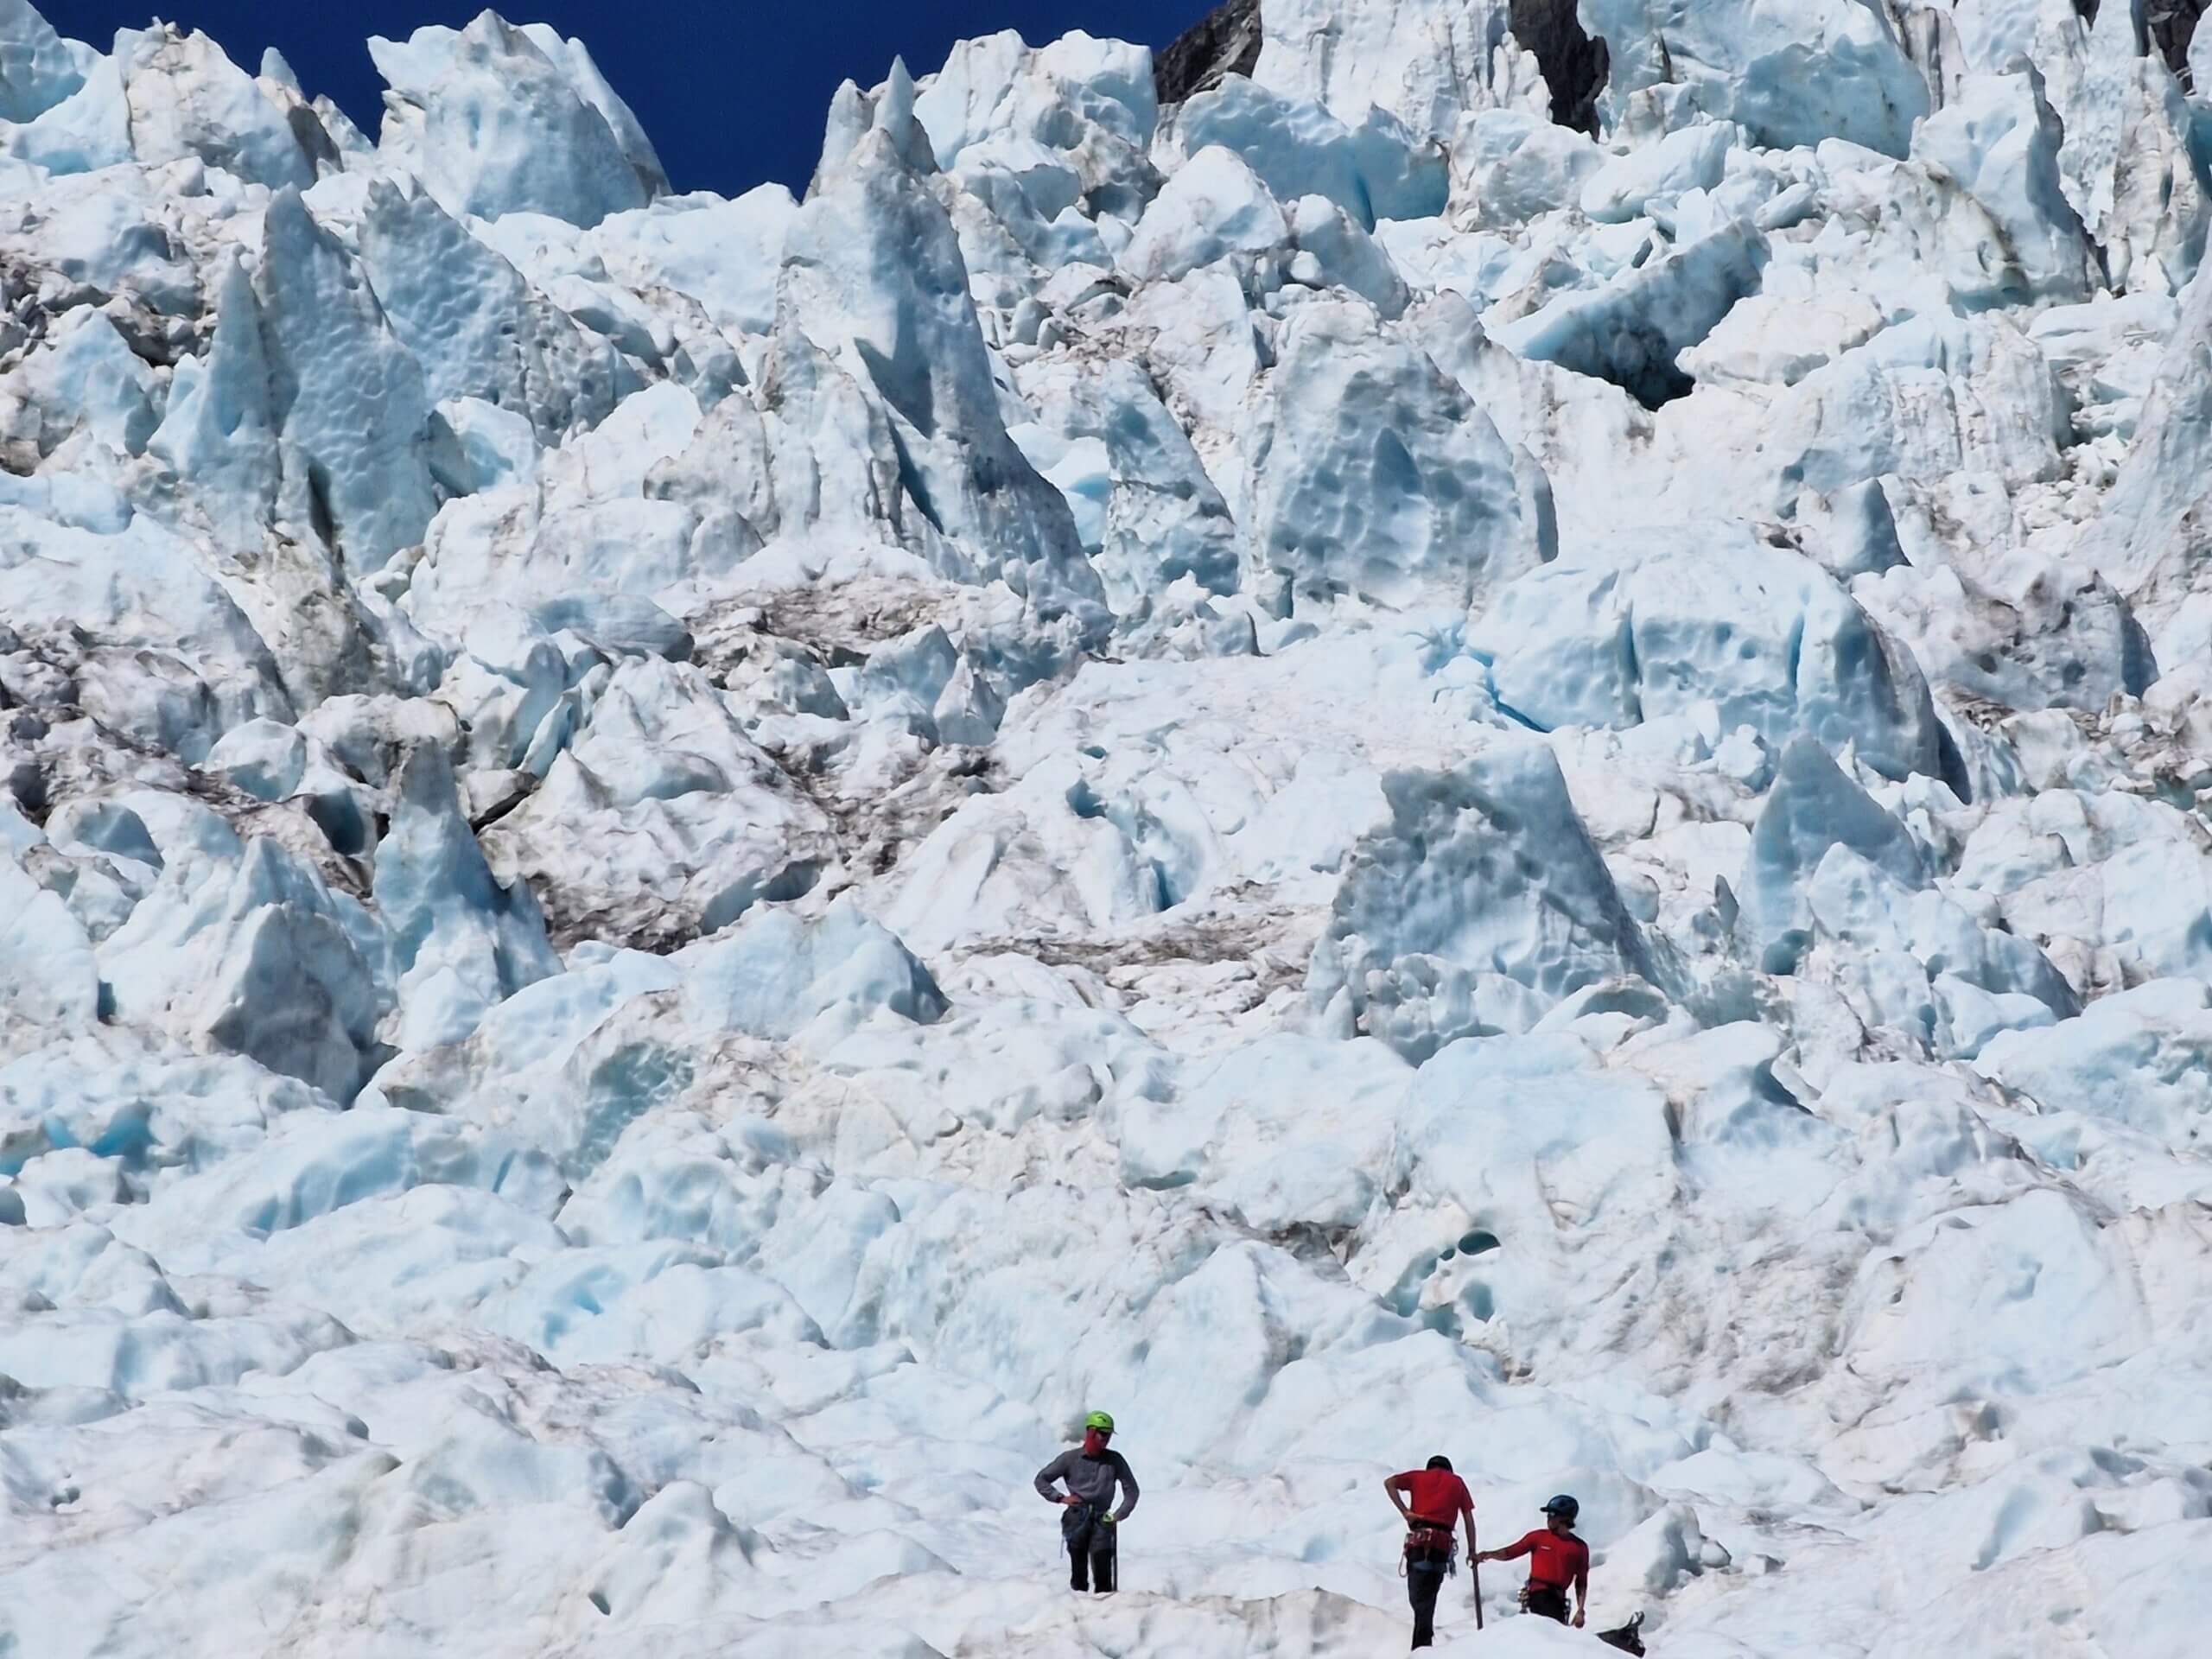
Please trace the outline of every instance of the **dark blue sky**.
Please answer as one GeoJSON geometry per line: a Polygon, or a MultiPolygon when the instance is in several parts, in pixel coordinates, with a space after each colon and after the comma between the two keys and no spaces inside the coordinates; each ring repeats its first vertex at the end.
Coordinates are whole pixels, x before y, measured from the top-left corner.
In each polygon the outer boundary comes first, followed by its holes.
{"type": "MultiPolygon", "coordinates": [[[[543,22],[586,41],[602,72],[638,113],[678,190],[709,188],[732,195],[772,177],[802,189],[817,156],[828,99],[843,78],[872,86],[900,54],[917,77],[939,67],[953,41],[1014,27],[1033,46],[1074,29],[1160,47],[1210,9],[1213,0],[791,0],[768,4],[700,0],[517,0],[498,9],[513,22],[543,22]]],[[[363,44],[371,33],[401,38],[425,22],[461,26],[484,7],[480,0],[34,0],[60,31],[106,48],[117,27],[143,27],[156,11],[184,28],[204,29],[251,73],[268,45],[280,48],[309,93],[327,92],[374,139],[383,91],[363,44]]]]}

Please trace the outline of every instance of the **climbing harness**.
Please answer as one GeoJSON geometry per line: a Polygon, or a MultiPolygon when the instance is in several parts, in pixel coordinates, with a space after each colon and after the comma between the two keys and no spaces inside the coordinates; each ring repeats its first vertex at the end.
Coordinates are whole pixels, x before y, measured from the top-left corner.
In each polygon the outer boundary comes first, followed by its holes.
{"type": "MultiPolygon", "coordinates": [[[[1456,1537],[1449,1528],[1415,1523],[1410,1527],[1402,1550],[1400,1577],[1416,1568],[1413,1557],[1441,1553],[1446,1559],[1441,1570],[1448,1574],[1457,1574],[1458,1547],[1456,1537]]],[[[1418,1564],[1418,1571],[1434,1571],[1439,1569],[1427,1562],[1418,1564]]]]}

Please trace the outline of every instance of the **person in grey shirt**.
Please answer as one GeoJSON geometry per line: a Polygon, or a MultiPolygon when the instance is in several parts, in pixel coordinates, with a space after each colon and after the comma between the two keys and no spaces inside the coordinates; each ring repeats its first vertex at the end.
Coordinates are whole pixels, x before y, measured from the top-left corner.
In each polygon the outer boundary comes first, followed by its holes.
{"type": "Polygon", "coordinates": [[[1062,1534],[1071,1560],[1071,1589],[1111,1594],[1116,1588],[1118,1525],[1135,1509],[1140,1489],[1126,1459],[1108,1446],[1115,1428],[1111,1416],[1095,1410],[1086,1416],[1083,1445],[1063,1452],[1039,1471],[1033,1483],[1039,1496],[1063,1507],[1062,1534]],[[1122,1497],[1118,1510],[1111,1508],[1117,1484],[1122,1497]]]}

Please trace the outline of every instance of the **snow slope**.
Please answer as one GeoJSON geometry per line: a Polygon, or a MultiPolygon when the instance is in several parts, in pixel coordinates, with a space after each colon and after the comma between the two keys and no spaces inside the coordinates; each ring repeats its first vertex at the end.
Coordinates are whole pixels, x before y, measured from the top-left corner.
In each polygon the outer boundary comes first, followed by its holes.
{"type": "MultiPolygon", "coordinates": [[[[1581,0],[1610,78],[1548,88],[1566,19],[1503,0],[1268,0],[1220,23],[1247,66],[1163,108],[1146,48],[1090,37],[965,41],[937,74],[840,89],[810,191],[672,195],[642,124],[576,41],[493,16],[371,45],[391,92],[373,141],[270,55],[252,70],[167,24],[88,47],[0,0],[0,1656],[974,1656],[1379,1654],[1406,1639],[1382,1474],[1448,1452],[1500,1541],[1560,1489],[1581,1497],[1598,1625],[1645,1610],[1653,1650],[1681,1659],[2191,1654],[2212,1615],[2212,402],[2206,54],[2124,4],[1581,0]],[[1113,1602],[1071,1599],[1030,1475],[1100,1406],[1144,1481],[1113,1602]]],[[[1511,1613],[1517,1573],[1491,1568],[1481,1637],[1454,1582],[1441,1650],[1525,1659],[1605,1650],[1511,1613]]]]}

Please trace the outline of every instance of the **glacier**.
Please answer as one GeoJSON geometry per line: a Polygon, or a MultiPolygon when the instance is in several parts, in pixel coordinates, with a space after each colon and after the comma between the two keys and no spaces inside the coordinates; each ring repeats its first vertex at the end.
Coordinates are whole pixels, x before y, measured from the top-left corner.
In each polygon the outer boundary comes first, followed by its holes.
{"type": "Polygon", "coordinates": [[[1494,1545],[1573,1491],[1594,1557],[1588,1630],[1516,1616],[1516,1572],[1448,1586],[1439,1649],[1513,1659],[1586,1654],[1631,1617],[1669,1659],[2196,1653],[2212,1601],[2212,35],[2194,0],[1230,0],[1171,48],[1001,33],[839,88],[810,185],[683,194],[583,41],[493,14],[368,45],[388,91],[371,135],[270,53],[249,66],[184,25],[72,41],[26,0],[0,0],[0,1659],[854,1655],[867,1659],[1383,1653],[1409,1628],[1382,1476],[1451,1455],[1494,1545]],[[1072,1596],[1031,1475],[1103,1408],[1143,1483],[1113,1598],[1072,1596]]]}

